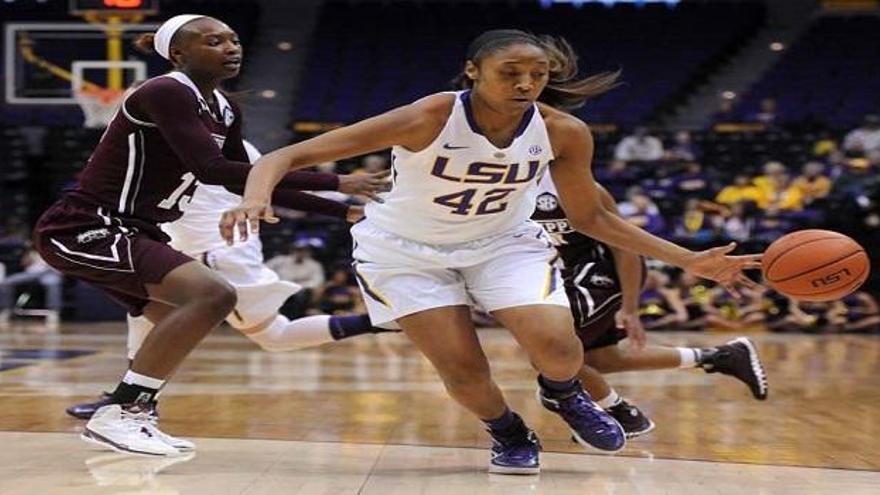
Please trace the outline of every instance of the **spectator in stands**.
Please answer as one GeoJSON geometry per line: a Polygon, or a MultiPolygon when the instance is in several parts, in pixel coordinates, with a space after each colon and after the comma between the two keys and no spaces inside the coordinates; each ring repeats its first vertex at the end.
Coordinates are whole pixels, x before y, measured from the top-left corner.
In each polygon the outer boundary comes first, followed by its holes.
{"type": "Polygon", "coordinates": [[[621,215],[629,222],[655,235],[662,235],[665,231],[666,224],[658,208],[649,197],[640,192],[630,197],[628,203],[627,212],[625,215],[621,210],[621,215]]]}
{"type": "Polygon", "coordinates": [[[644,287],[641,293],[639,314],[645,329],[656,330],[679,330],[681,325],[687,321],[688,313],[677,288],[670,286],[670,277],[660,270],[652,269],[647,271],[644,287]]]}
{"type": "Polygon", "coordinates": [[[277,255],[266,262],[266,266],[276,272],[281,280],[289,281],[299,285],[304,288],[289,298],[279,312],[292,319],[303,316],[319,294],[325,279],[323,266],[312,257],[312,247],[321,245],[313,240],[304,239],[296,242],[292,251],[282,255],[277,255]]]}
{"type": "Polygon", "coordinates": [[[855,291],[857,292],[843,298],[841,302],[845,311],[843,316],[845,320],[842,324],[840,330],[845,332],[876,333],[880,333],[880,306],[875,298],[869,293],[865,291],[855,291]]]}
{"type": "Polygon", "coordinates": [[[813,145],[812,151],[814,156],[818,158],[825,157],[838,150],[838,144],[828,131],[820,131],[819,138],[813,145]]]}
{"type": "Polygon", "coordinates": [[[753,182],[762,191],[763,201],[758,204],[763,208],[777,207],[786,210],[801,210],[803,207],[803,194],[799,189],[793,186],[791,178],[788,174],[786,167],[780,162],[772,161],[766,163],[763,168],[765,174],[755,178],[753,182]]]}
{"type": "Polygon", "coordinates": [[[359,314],[363,314],[366,310],[361,299],[360,291],[356,284],[352,279],[351,273],[349,268],[345,266],[341,266],[334,269],[326,283],[322,287],[318,305],[320,309],[323,313],[340,316],[359,314]]]}
{"type": "Polygon", "coordinates": [[[734,183],[723,188],[716,197],[715,201],[721,204],[730,206],[744,201],[750,202],[760,207],[766,206],[767,198],[759,187],[753,184],[751,178],[745,174],[737,174],[734,178],[734,183]]]}
{"type": "Polygon", "coordinates": [[[684,171],[674,177],[675,189],[678,195],[688,198],[692,198],[707,199],[711,197],[710,182],[708,177],[703,171],[702,165],[697,162],[689,162],[684,171]]]}
{"type": "Polygon", "coordinates": [[[707,324],[713,328],[728,331],[741,331],[749,329],[765,321],[763,295],[763,290],[756,290],[748,289],[741,291],[739,299],[733,297],[727,292],[716,286],[710,290],[710,302],[705,305],[707,312],[707,324]]]}
{"type": "Polygon", "coordinates": [[[768,244],[772,242],[793,230],[794,226],[793,222],[781,214],[781,210],[777,207],[769,207],[756,219],[753,238],[768,244]]]}
{"type": "Polygon", "coordinates": [[[700,148],[692,141],[691,134],[687,131],[678,131],[675,136],[673,145],[666,151],[665,159],[672,161],[684,161],[691,162],[699,159],[702,154],[700,148]]]}
{"type": "MultiPolygon", "coordinates": [[[[866,194],[873,184],[877,182],[876,166],[875,168],[869,159],[865,158],[855,158],[844,161],[846,166],[841,169],[833,184],[831,193],[834,197],[850,201],[854,201],[861,206],[866,206],[869,201],[866,194]]],[[[874,153],[880,155],[880,150],[874,153]]]]}
{"type": "MultiPolygon", "coordinates": [[[[641,186],[631,186],[626,191],[625,200],[618,203],[618,210],[622,216],[628,216],[633,214],[639,209],[636,205],[640,200],[634,199],[638,196],[647,196],[644,190],[641,186]]],[[[658,206],[649,200],[648,212],[652,214],[659,214],[660,212],[658,206]]]]}
{"type": "Polygon", "coordinates": [[[720,216],[708,213],[701,208],[699,200],[693,198],[686,201],[685,209],[681,216],[676,223],[674,230],[674,234],[676,242],[686,245],[693,246],[705,246],[722,237],[723,233],[723,221],[720,216]]]}
{"type": "MultiPolygon", "coordinates": [[[[762,166],[763,175],[753,178],[753,182],[760,190],[767,203],[775,195],[783,176],[787,173],[787,169],[781,162],[775,161],[769,161],[762,166]]],[[[766,207],[766,202],[763,206],[759,204],[759,206],[766,207]]]]}
{"type": "Polygon", "coordinates": [[[768,98],[761,99],[759,106],[759,111],[753,115],[750,119],[752,121],[764,124],[768,127],[774,127],[777,123],[777,103],[775,98],[768,98]]]}
{"type": "Polygon", "coordinates": [[[627,161],[654,161],[661,160],[664,155],[663,145],[660,139],[649,134],[647,128],[643,127],[637,127],[632,135],[624,137],[616,147],[615,152],[615,159],[627,161]]]}
{"type": "Polygon", "coordinates": [[[748,216],[747,203],[743,201],[732,204],[728,214],[724,220],[723,231],[725,237],[730,240],[742,243],[750,239],[755,223],[754,219],[748,216]]]}
{"type": "Polygon", "coordinates": [[[775,188],[771,192],[767,208],[776,207],[786,211],[799,211],[803,209],[804,203],[804,198],[802,190],[793,183],[790,175],[784,173],[777,177],[774,184],[775,188]]]}
{"type": "Polygon", "coordinates": [[[618,198],[624,197],[626,191],[630,187],[637,181],[637,173],[623,160],[612,160],[607,167],[598,168],[594,171],[596,180],[609,190],[613,197],[618,198]]]}
{"type": "Polygon", "coordinates": [[[851,131],[845,137],[843,145],[844,150],[853,155],[865,155],[872,151],[880,151],[880,115],[874,114],[869,114],[864,117],[862,126],[851,131]]]}
{"type": "Polygon", "coordinates": [[[719,102],[718,109],[713,118],[713,122],[717,124],[734,122],[738,120],[735,115],[734,110],[735,110],[734,99],[722,98],[719,102]]]}
{"type": "Polygon", "coordinates": [[[832,183],[829,177],[824,174],[824,165],[819,162],[809,162],[803,166],[801,175],[794,181],[793,186],[800,190],[803,200],[803,204],[808,207],[818,200],[821,200],[827,197],[831,191],[832,183]]]}
{"type": "Polygon", "coordinates": [[[8,326],[10,317],[14,304],[16,288],[30,284],[38,284],[43,287],[45,298],[45,309],[49,311],[46,320],[47,327],[51,330],[57,329],[60,321],[60,312],[62,308],[62,276],[48,265],[40,256],[37,251],[29,247],[22,256],[21,261],[22,271],[9,276],[0,281],[0,330],[8,326]]]}
{"type": "Polygon", "coordinates": [[[681,300],[687,312],[687,318],[685,322],[680,323],[682,330],[703,330],[707,321],[707,317],[710,311],[706,306],[711,305],[713,292],[710,284],[706,281],[700,279],[685,271],[678,271],[678,277],[672,285],[678,292],[681,300]]]}

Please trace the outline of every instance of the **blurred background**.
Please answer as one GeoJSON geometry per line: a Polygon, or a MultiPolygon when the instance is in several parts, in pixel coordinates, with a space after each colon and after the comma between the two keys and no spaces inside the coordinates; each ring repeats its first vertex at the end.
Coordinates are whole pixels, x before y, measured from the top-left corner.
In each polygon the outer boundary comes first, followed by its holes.
{"type": "MultiPolygon", "coordinates": [[[[626,219],[656,234],[698,250],[736,240],[742,252],[758,252],[788,231],[821,227],[850,235],[864,245],[875,264],[880,256],[880,176],[880,2],[873,0],[554,1],[550,0],[184,0],[1,0],[3,70],[0,106],[0,212],[0,278],[30,269],[29,229],[44,209],[77,179],[126,85],[169,70],[163,59],[134,51],[130,40],[176,13],[198,13],[221,18],[239,33],[246,52],[242,74],[225,88],[245,107],[245,136],[264,152],[444,90],[461,68],[467,43],[485,29],[512,27],[566,37],[579,53],[582,74],[621,69],[624,84],[575,112],[591,126],[596,140],[595,177],[614,194],[626,219]]],[[[840,302],[801,304],[771,292],[751,293],[735,302],[725,292],[653,263],[641,310],[650,329],[736,330],[761,328],[781,332],[880,332],[880,276],[874,272],[862,291],[840,302]]],[[[281,276],[309,288],[288,301],[283,310],[290,317],[317,312],[342,314],[363,311],[359,292],[349,272],[350,242],[347,224],[287,210],[281,223],[262,229],[266,260],[281,276]]],[[[88,285],[59,278],[64,321],[120,320],[124,314],[88,285]]],[[[318,166],[320,170],[351,174],[388,168],[388,152],[318,166]]],[[[20,309],[45,307],[46,287],[37,285],[15,287],[15,305],[20,309]]],[[[363,200],[334,193],[334,198],[355,203],[363,200]]]]}

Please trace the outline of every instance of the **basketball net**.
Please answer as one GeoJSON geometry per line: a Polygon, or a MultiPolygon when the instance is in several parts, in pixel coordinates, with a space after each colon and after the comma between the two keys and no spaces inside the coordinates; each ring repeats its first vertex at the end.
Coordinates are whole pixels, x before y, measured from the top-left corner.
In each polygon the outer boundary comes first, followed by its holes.
{"type": "Polygon", "coordinates": [[[74,98],[83,111],[85,118],[83,126],[87,128],[98,129],[106,128],[116,113],[122,98],[124,94],[124,90],[119,90],[84,86],[74,90],[74,98]]]}

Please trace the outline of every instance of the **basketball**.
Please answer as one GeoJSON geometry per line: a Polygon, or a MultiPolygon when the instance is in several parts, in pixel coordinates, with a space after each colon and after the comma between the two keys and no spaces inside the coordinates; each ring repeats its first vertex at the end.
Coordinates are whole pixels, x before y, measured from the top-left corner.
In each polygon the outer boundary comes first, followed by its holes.
{"type": "Polygon", "coordinates": [[[762,259],[762,270],[764,278],[769,285],[780,293],[798,300],[821,302],[839,299],[853,292],[867,280],[870,269],[868,257],[864,249],[852,239],[842,234],[827,230],[811,229],[791,233],[774,241],[765,252],[762,259]]]}

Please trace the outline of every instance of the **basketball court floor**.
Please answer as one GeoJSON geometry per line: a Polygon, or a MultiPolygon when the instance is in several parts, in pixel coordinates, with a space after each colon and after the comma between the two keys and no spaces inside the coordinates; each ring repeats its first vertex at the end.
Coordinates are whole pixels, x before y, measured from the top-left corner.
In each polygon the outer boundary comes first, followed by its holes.
{"type": "MultiPolygon", "coordinates": [[[[267,354],[226,328],[215,333],[192,355],[166,392],[160,406],[163,430],[195,440],[199,449],[193,457],[166,459],[134,457],[105,451],[77,439],[82,423],[63,414],[67,404],[91,398],[116,382],[125,366],[122,323],[65,326],[59,335],[41,334],[39,325],[0,335],[0,494],[273,494],[678,494],[880,494],[880,337],[754,334],[771,379],[769,401],[754,401],[742,383],[696,370],[616,374],[612,383],[658,423],[655,432],[632,441],[616,456],[583,451],[570,442],[561,421],[534,401],[535,381],[524,355],[505,331],[485,330],[481,335],[495,375],[513,406],[539,434],[545,446],[540,477],[487,475],[488,438],[475,419],[447,398],[429,363],[400,335],[367,336],[296,353],[267,354]]],[[[653,343],[703,345],[722,342],[729,337],[717,334],[650,334],[653,343]]]]}

